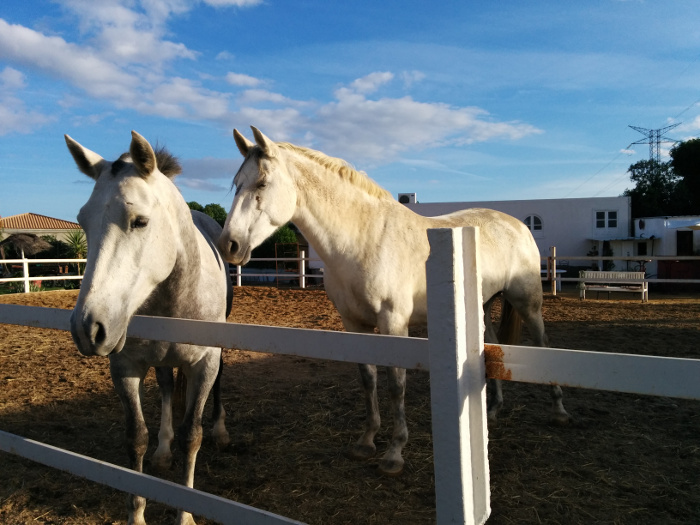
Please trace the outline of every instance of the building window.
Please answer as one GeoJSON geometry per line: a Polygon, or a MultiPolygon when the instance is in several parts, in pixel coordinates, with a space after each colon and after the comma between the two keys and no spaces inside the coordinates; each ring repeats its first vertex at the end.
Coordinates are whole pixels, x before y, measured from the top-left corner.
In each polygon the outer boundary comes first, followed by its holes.
{"type": "Polygon", "coordinates": [[[617,211],[597,211],[595,215],[595,220],[596,228],[617,228],[617,211]]]}
{"type": "Polygon", "coordinates": [[[524,223],[533,234],[533,235],[537,234],[541,235],[543,228],[542,220],[539,216],[535,215],[531,215],[526,217],[523,221],[524,223]]]}

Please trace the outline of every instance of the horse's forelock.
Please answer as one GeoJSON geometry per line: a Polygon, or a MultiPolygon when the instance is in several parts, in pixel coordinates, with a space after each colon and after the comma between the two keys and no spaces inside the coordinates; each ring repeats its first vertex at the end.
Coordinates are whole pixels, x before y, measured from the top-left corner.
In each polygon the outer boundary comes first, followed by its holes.
{"type": "Polygon", "coordinates": [[[260,160],[263,155],[263,153],[260,147],[257,145],[250,149],[233,178],[231,186],[231,190],[235,189],[236,182],[243,168],[248,161],[255,162],[259,172],[261,176],[262,174],[260,171],[260,160]]]}
{"type": "MultiPolygon", "coordinates": [[[[182,169],[177,157],[168,152],[164,147],[157,147],[154,152],[156,157],[156,164],[159,170],[162,173],[168,177],[171,178],[181,173],[182,169]]],[[[127,160],[130,160],[130,154],[125,151],[117,160],[112,163],[111,172],[115,176],[123,170],[128,164],[127,160]]]]}
{"type": "Polygon", "coordinates": [[[130,157],[128,152],[121,154],[117,160],[112,163],[111,170],[111,174],[115,176],[127,166],[126,160],[130,157]]]}

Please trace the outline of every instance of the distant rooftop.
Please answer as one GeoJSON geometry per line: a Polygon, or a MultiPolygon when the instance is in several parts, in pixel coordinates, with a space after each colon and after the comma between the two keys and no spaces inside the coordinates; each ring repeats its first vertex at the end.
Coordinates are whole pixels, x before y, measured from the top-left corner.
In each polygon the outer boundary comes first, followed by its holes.
{"type": "Polygon", "coordinates": [[[7,217],[0,217],[0,228],[16,230],[59,230],[80,229],[80,225],[77,223],[49,217],[32,213],[26,213],[7,217]]]}

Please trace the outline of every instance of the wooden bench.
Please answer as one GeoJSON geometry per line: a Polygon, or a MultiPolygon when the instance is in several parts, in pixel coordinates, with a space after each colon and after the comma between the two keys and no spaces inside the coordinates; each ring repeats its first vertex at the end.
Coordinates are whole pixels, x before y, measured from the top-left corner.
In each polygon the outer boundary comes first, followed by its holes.
{"type": "Polygon", "coordinates": [[[645,272],[602,271],[583,270],[579,274],[579,279],[580,299],[585,299],[587,291],[603,292],[607,292],[609,297],[610,292],[628,292],[641,293],[642,297],[642,303],[648,301],[648,284],[645,280],[645,272]]]}

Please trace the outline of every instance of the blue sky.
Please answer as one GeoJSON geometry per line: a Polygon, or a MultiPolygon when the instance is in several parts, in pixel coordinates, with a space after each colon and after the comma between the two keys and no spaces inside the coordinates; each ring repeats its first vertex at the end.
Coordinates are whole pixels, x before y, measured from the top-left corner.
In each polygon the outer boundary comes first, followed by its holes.
{"type": "Polygon", "coordinates": [[[72,221],[92,190],[91,181],[78,172],[62,140],[65,133],[111,161],[128,148],[132,128],[180,157],[185,171],[175,180],[187,200],[231,206],[230,183],[241,161],[232,136],[234,126],[250,137],[249,125],[255,125],[271,138],[311,147],[353,163],[394,194],[416,191],[419,202],[499,200],[615,196],[631,185],[626,171],[630,164],[649,157],[649,145],[630,145],[645,138],[627,125],[655,129],[679,123],[667,136],[683,140],[700,135],[700,11],[696,1],[453,1],[438,3],[396,0],[339,2],[324,0],[3,0],[0,4],[0,216],[34,212],[72,221]]]}

